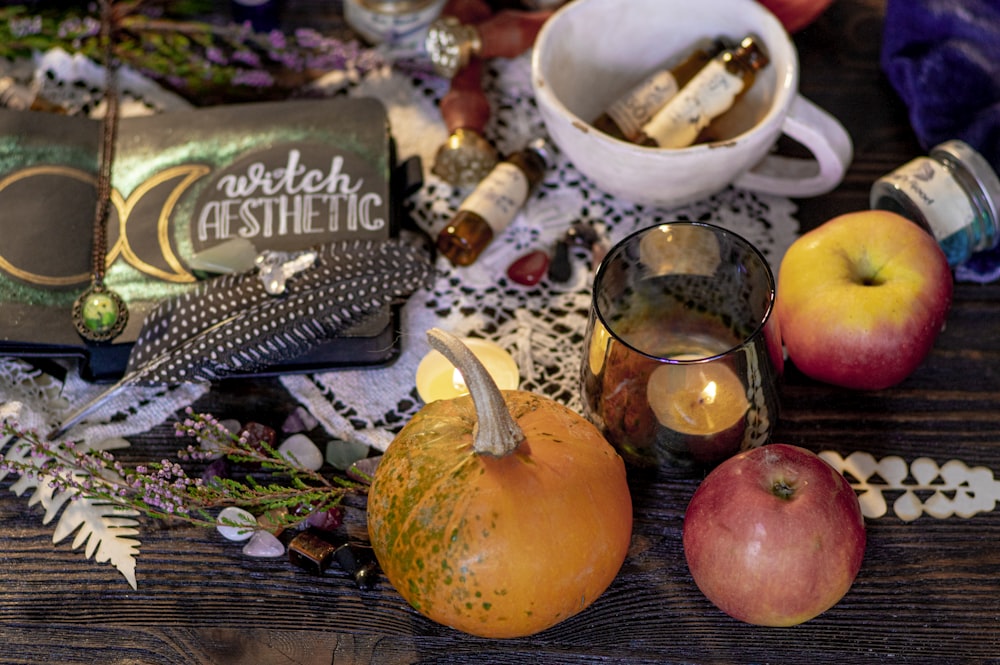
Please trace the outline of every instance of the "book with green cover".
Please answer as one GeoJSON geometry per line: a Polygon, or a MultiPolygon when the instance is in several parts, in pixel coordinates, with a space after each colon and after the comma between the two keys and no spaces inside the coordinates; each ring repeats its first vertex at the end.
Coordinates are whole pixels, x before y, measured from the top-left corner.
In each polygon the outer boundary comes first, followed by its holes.
{"type": "MultiPolygon", "coordinates": [[[[402,181],[415,170],[398,165],[385,108],[375,99],[336,98],[229,105],[121,119],[112,174],[112,204],[108,225],[108,266],[105,283],[127,301],[130,313],[127,329],[111,343],[87,344],[76,332],[71,320],[72,302],[89,284],[100,126],[97,120],[26,111],[0,110],[0,354],[27,357],[79,357],[83,374],[94,380],[115,380],[122,372],[145,315],[163,299],[192,288],[203,275],[191,267],[192,257],[234,238],[247,238],[257,251],[268,249],[294,251],[340,239],[387,239],[398,233],[402,197],[415,183],[402,181]]],[[[384,364],[396,358],[397,318],[394,308],[390,307],[302,357],[270,368],[264,373],[314,371],[337,367],[384,364]]]]}

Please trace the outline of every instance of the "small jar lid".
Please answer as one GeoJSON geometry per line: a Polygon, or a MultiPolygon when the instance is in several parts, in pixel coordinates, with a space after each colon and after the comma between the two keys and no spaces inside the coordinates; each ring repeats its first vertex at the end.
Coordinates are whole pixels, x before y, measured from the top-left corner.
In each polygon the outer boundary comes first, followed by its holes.
{"type": "Polygon", "coordinates": [[[929,154],[934,158],[944,158],[959,163],[969,170],[982,189],[984,196],[996,223],[1000,224],[1000,178],[990,164],[979,152],[963,141],[954,139],[942,143],[932,148],[929,154]]]}

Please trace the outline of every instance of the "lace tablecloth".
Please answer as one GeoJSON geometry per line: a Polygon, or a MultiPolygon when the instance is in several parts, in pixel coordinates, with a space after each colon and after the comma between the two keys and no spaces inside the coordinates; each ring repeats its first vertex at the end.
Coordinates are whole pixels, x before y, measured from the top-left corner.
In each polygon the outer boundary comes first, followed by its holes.
{"type": "MultiPolygon", "coordinates": [[[[422,405],[415,388],[415,372],[420,359],[429,351],[424,332],[435,325],[462,336],[480,336],[497,342],[511,353],[520,368],[521,388],[548,395],[579,411],[581,406],[577,382],[580,350],[588,313],[593,269],[584,249],[573,257],[574,274],[566,284],[544,280],[535,287],[524,287],[506,278],[506,268],[519,256],[536,249],[549,249],[574,221],[603,225],[612,243],[639,228],[669,220],[697,220],[715,223],[746,237],[765,254],[775,269],[799,230],[793,202],[785,198],[759,195],[731,188],[701,202],[672,210],[632,205],[605,194],[556,151],[545,180],[509,229],[497,238],[472,267],[456,268],[439,258],[439,276],[431,289],[414,294],[402,309],[401,355],[391,366],[281,377],[282,385],[313,414],[333,437],[363,442],[383,451],[404,422],[422,405]]],[[[407,201],[407,209],[418,226],[432,233],[447,222],[468,192],[454,188],[429,172],[437,148],[447,137],[436,103],[447,91],[447,82],[422,72],[398,67],[382,69],[355,82],[336,72],[313,84],[325,95],[373,96],[384,101],[401,158],[420,155],[424,166],[424,186],[407,201]]],[[[515,151],[545,132],[531,89],[529,55],[512,60],[494,60],[487,69],[487,88],[493,112],[485,133],[502,154],[515,151]]],[[[186,386],[170,389],[132,389],[100,412],[97,421],[70,431],[73,438],[127,436],[152,428],[205,393],[205,386],[186,386]]],[[[37,423],[52,422],[69,404],[101,390],[69,375],[61,395],[55,379],[40,376],[18,360],[0,359],[0,399],[25,401],[37,423]]],[[[145,107],[169,111],[177,100],[162,99],[145,107]]]]}

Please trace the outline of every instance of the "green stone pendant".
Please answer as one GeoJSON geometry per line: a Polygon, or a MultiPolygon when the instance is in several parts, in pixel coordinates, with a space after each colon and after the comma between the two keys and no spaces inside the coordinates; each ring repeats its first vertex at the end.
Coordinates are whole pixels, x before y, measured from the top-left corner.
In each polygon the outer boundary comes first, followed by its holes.
{"type": "Polygon", "coordinates": [[[128,310],[125,302],[117,293],[96,282],[75,300],[72,313],[73,322],[79,334],[87,340],[98,342],[108,341],[116,337],[123,331],[128,320],[128,310]]]}

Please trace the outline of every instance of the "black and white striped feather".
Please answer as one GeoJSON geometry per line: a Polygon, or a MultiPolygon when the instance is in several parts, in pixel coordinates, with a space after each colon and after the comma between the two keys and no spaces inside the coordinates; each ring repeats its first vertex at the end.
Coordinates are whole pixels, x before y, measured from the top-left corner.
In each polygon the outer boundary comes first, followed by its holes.
{"type": "Polygon", "coordinates": [[[432,268],[425,254],[417,248],[394,240],[349,240],[318,246],[315,265],[289,278],[282,295],[267,293],[257,271],[219,277],[202,283],[189,292],[161,303],[147,316],[131,352],[124,376],[105,392],[67,417],[49,437],[56,438],[86,417],[117,391],[130,385],[161,385],[191,382],[208,382],[235,374],[252,372],[303,354],[394,301],[404,298],[428,283],[432,268]]]}

